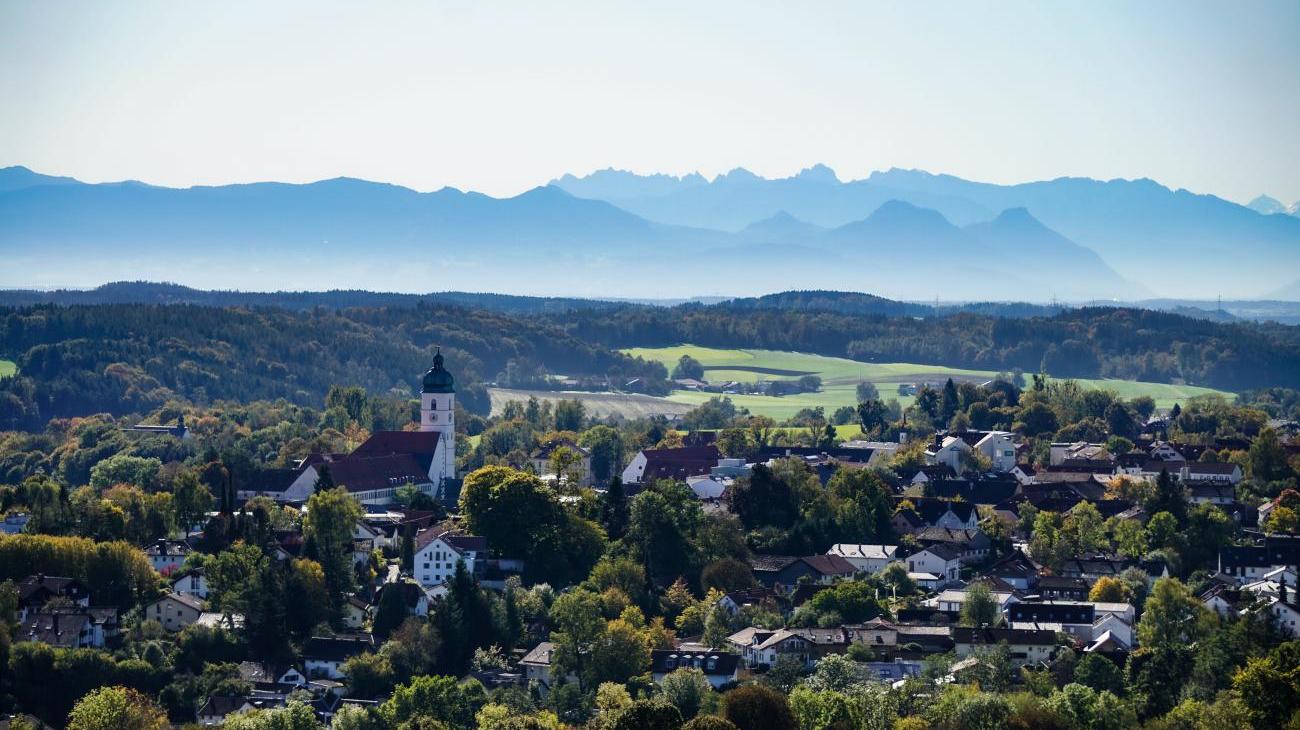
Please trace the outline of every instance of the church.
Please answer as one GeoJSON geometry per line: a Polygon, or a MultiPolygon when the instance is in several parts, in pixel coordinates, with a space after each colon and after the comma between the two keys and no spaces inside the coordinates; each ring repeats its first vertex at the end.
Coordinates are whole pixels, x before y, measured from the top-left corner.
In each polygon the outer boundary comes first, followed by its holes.
{"type": "Polygon", "coordinates": [[[286,475],[283,489],[241,490],[238,497],[245,499],[260,495],[270,496],[278,501],[305,502],[314,491],[316,482],[327,469],[334,485],[343,486],[365,506],[379,506],[393,504],[398,488],[411,485],[440,500],[448,497],[447,488],[455,479],[455,400],[454,377],[444,368],[444,358],[439,349],[433,359],[433,366],[423,375],[418,430],[376,432],[349,455],[312,453],[291,473],[286,475]]]}

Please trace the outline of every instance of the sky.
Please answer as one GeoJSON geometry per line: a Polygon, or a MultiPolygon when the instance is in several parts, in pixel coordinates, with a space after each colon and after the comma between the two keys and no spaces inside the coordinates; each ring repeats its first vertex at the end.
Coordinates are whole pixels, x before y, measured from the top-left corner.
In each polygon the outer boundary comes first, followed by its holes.
{"type": "Polygon", "coordinates": [[[94,182],[131,179],[172,186],[274,180],[300,182],[346,175],[431,190],[447,186],[511,196],[567,172],[580,174],[607,167],[649,172],[718,174],[738,166],[774,178],[821,161],[849,180],[889,167],[917,168],[1002,183],[1070,176],[1146,178],[1243,203],[1264,192],[1290,204],[1300,195],[1300,2],[822,2],[806,3],[573,0],[554,2],[405,1],[39,2],[0,0],[0,162],[94,182]]]}

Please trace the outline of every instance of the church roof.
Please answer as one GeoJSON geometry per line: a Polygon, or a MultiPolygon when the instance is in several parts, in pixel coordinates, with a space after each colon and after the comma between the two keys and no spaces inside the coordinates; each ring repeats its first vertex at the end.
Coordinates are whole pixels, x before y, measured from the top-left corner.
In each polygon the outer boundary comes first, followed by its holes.
{"type": "Polygon", "coordinates": [[[431,455],[435,454],[440,435],[438,431],[423,432],[419,431],[376,431],[354,451],[350,456],[376,456],[394,454],[431,455]]]}
{"type": "Polygon", "coordinates": [[[434,356],[432,368],[423,375],[423,393],[454,393],[454,378],[444,367],[444,359],[439,350],[434,356]]]}

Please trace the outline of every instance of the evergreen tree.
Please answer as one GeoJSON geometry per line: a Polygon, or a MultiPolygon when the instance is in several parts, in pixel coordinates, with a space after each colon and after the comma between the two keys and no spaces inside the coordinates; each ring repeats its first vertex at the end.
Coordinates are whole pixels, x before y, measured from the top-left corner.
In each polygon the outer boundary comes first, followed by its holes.
{"type": "Polygon", "coordinates": [[[958,392],[954,382],[952,378],[948,378],[944,386],[940,406],[940,414],[944,423],[949,422],[960,408],[960,400],[958,392]]]}
{"type": "Polygon", "coordinates": [[[611,481],[607,490],[604,495],[602,507],[602,521],[608,535],[611,540],[621,539],[626,529],[628,518],[628,506],[625,490],[620,476],[614,476],[611,481]]]}
{"type": "Polygon", "coordinates": [[[329,490],[334,488],[334,482],[328,464],[320,464],[318,471],[318,476],[314,483],[313,488],[314,493],[318,493],[329,490]]]}
{"type": "Polygon", "coordinates": [[[376,609],[372,627],[375,637],[380,640],[387,639],[390,634],[406,620],[408,613],[402,583],[390,583],[383,586],[380,592],[380,598],[376,609]]]}
{"type": "Polygon", "coordinates": [[[415,547],[414,534],[414,523],[407,523],[403,528],[400,557],[402,571],[413,572],[415,547]]]}

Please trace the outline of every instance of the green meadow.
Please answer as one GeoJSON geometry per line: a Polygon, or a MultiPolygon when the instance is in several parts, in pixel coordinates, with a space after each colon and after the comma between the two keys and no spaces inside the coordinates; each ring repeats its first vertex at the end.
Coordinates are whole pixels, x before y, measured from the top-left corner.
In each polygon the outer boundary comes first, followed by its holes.
{"type": "MultiPolygon", "coordinates": [[[[783,351],[708,348],[688,345],[659,348],[632,348],[623,351],[628,354],[662,362],[671,371],[681,355],[690,355],[704,366],[706,380],[714,381],[758,382],[764,380],[797,378],[807,373],[822,377],[822,391],[783,396],[747,395],[729,396],[737,406],[778,419],[789,418],[803,408],[822,406],[828,415],[840,406],[856,404],[856,385],[863,380],[873,383],[885,400],[896,399],[905,407],[913,401],[912,396],[898,396],[898,385],[920,381],[941,381],[949,378],[980,382],[993,378],[997,372],[908,363],[864,363],[842,358],[783,351]]],[[[1230,398],[1234,394],[1202,387],[1108,379],[1077,379],[1083,387],[1108,389],[1127,399],[1143,395],[1150,395],[1162,409],[1197,395],[1218,394],[1230,398]]],[[[715,394],[691,391],[674,391],[667,400],[693,406],[706,401],[715,394]]]]}
{"type": "Polygon", "coordinates": [[[12,376],[17,372],[17,366],[15,362],[7,360],[0,360],[0,378],[12,376]]]}

